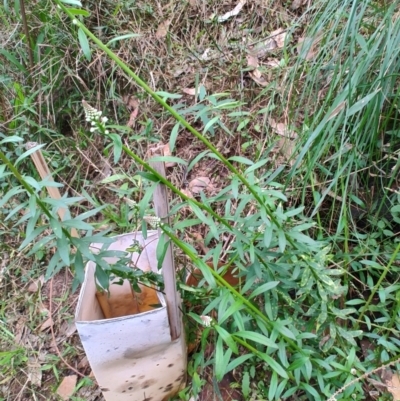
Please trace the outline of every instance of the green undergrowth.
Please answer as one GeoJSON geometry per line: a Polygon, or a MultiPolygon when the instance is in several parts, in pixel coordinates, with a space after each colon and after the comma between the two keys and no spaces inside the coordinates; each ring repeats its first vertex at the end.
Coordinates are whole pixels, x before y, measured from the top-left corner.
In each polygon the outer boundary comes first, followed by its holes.
{"type": "MultiPolygon", "coordinates": [[[[175,246],[188,338],[196,344],[189,361],[190,385],[176,397],[186,400],[211,385],[218,396],[218,383],[228,376],[245,399],[293,400],[366,399],[375,391],[379,400],[390,400],[390,390],[376,389],[367,378],[384,382],[380,365],[398,368],[400,349],[400,299],[399,270],[400,192],[397,178],[399,169],[398,86],[400,25],[398,5],[371,1],[319,1],[289,13],[283,6],[267,5],[272,19],[261,5],[244,5],[243,19],[221,23],[210,14],[221,15],[230,10],[215,2],[210,13],[183,1],[164,11],[157,2],[107,2],[83,9],[78,1],[63,2],[26,4],[26,19],[17,7],[6,6],[0,15],[4,22],[0,72],[2,113],[0,117],[1,250],[6,254],[21,255],[33,265],[29,275],[23,268],[13,272],[7,263],[0,264],[3,298],[13,302],[7,291],[14,277],[23,282],[44,274],[46,281],[69,266],[74,275],[73,290],[82,282],[86,261],[95,261],[97,280],[105,288],[113,275],[162,286],[159,275],[142,275],[127,268],[125,259],[111,266],[102,259],[109,251],[93,254],[89,247],[92,242],[110,243],[112,234],[148,229],[154,215],[150,200],[158,182],[166,185],[171,195],[170,225],[163,225],[156,256],[161,260],[169,240],[175,246]],[[251,77],[246,57],[252,42],[264,38],[278,28],[285,28],[285,43],[259,62],[269,81],[260,87],[251,77]],[[157,160],[176,163],[163,179],[148,163],[153,147],[168,144],[172,155],[157,156],[157,160]],[[60,184],[40,179],[29,158],[39,147],[60,184]],[[204,277],[196,288],[185,285],[185,264],[199,267],[204,277]],[[234,288],[223,276],[233,266],[242,283],[234,288]],[[58,185],[65,195],[61,200],[50,199],[44,188],[58,185]],[[218,57],[206,62],[200,58],[206,48],[217,51],[218,57]],[[137,106],[140,114],[129,129],[127,123],[137,106]],[[206,182],[202,190],[193,191],[194,179],[206,182]],[[61,208],[69,209],[63,222],[56,212],[61,208]],[[188,239],[195,234],[201,237],[202,247],[188,239]],[[25,28],[10,30],[16,20],[25,28]],[[41,143],[27,151],[26,142],[41,143]],[[73,238],[71,228],[78,230],[81,238],[73,238]],[[265,68],[273,58],[279,66],[265,68]],[[182,94],[189,88],[195,89],[189,97],[182,94]],[[166,32],[159,24],[168,20],[166,32]],[[236,51],[227,56],[234,43],[236,51]]],[[[8,379],[2,386],[12,385],[12,373],[26,364],[26,350],[12,345],[14,325],[7,325],[6,315],[12,311],[4,302],[1,313],[0,342],[11,349],[0,355],[0,368],[8,379]]]]}

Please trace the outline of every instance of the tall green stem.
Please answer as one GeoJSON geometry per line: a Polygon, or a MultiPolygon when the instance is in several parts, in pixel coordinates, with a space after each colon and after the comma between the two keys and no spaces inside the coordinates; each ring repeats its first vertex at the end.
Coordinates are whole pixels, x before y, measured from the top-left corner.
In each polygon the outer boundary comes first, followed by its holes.
{"type": "Polygon", "coordinates": [[[373,288],[369,297],[366,303],[361,309],[360,316],[359,314],[358,320],[354,328],[358,328],[359,324],[359,322],[361,322],[364,315],[372,301],[382,282],[385,278],[400,251],[400,242],[399,242],[394,253],[393,254],[387,265],[384,269],[378,281],[373,288]]]}

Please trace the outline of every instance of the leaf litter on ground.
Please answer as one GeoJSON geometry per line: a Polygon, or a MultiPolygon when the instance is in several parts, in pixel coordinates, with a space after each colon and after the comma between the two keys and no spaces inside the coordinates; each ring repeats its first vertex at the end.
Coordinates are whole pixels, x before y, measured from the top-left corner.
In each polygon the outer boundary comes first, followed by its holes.
{"type": "Polygon", "coordinates": [[[239,14],[243,7],[247,2],[247,0],[240,0],[236,6],[235,7],[235,8],[230,11],[226,13],[221,16],[217,17],[217,21],[220,22],[224,22],[228,20],[230,18],[239,14]]]}
{"type": "Polygon", "coordinates": [[[68,400],[73,394],[76,387],[77,381],[77,375],[75,375],[65,376],[57,390],[57,394],[61,397],[62,400],[68,400]]]}

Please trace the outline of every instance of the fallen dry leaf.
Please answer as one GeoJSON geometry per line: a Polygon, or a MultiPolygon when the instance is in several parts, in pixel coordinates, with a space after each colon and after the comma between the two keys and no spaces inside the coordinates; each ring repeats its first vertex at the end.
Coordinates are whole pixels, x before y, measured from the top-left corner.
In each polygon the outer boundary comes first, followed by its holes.
{"type": "Polygon", "coordinates": [[[322,37],[321,35],[315,38],[305,37],[299,38],[297,46],[297,51],[300,58],[304,59],[309,61],[314,59],[318,52],[318,45],[322,37]]]}
{"type": "Polygon", "coordinates": [[[241,10],[245,4],[246,4],[247,0],[240,0],[238,4],[236,5],[234,9],[217,18],[218,22],[223,22],[234,16],[238,15],[241,10]]]}
{"type": "Polygon", "coordinates": [[[168,32],[169,25],[171,24],[171,20],[166,20],[162,22],[161,22],[157,29],[155,36],[159,39],[166,37],[166,36],[168,32]]]}
{"type": "Polygon", "coordinates": [[[393,398],[393,401],[400,401],[400,377],[399,373],[394,373],[391,378],[391,379],[386,381],[386,384],[388,388],[388,391],[392,394],[393,398]]]}
{"type": "Polygon", "coordinates": [[[130,110],[131,111],[129,121],[127,122],[127,126],[131,128],[133,127],[136,118],[138,114],[139,107],[139,103],[138,99],[133,96],[127,96],[124,100],[126,105],[129,111],[130,110]]]}
{"type": "Polygon", "coordinates": [[[266,79],[258,69],[256,69],[250,72],[249,73],[250,76],[255,82],[264,87],[266,87],[269,83],[266,79]]]}
{"type": "Polygon", "coordinates": [[[57,390],[57,394],[64,400],[68,400],[72,395],[74,392],[76,386],[77,380],[77,375],[71,375],[64,378],[61,383],[57,390]]]}
{"type": "Polygon", "coordinates": [[[193,8],[197,8],[198,5],[197,0],[189,0],[189,5],[193,8]]]}
{"type": "Polygon", "coordinates": [[[264,63],[268,66],[275,68],[280,66],[280,62],[276,59],[269,59],[264,63]]]}
{"type": "Polygon", "coordinates": [[[250,67],[258,68],[259,66],[259,62],[257,56],[247,55],[247,65],[250,67]]]}
{"type": "Polygon", "coordinates": [[[287,138],[293,138],[291,139],[297,138],[298,135],[285,124],[276,122],[273,118],[268,118],[268,121],[271,127],[274,131],[277,134],[283,136],[287,138]]]}
{"type": "Polygon", "coordinates": [[[290,7],[292,10],[296,10],[297,9],[303,5],[306,4],[307,0],[293,0],[293,1],[290,7]]]}
{"type": "Polygon", "coordinates": [[[271,32],[270,36],[272,37],[276,44],[276,47],[279,48],[283,48],[285,43],[286,36],[286,32],[284,29],[280,28],[276,30],[272,32],[271,32]]]}
{"type": "Polygon", "coordinates": [[[252,56],[260,58],[264,57],[267,53],[273,50],[278,46],[273,38],[269,38],[264,41],[262,41],[258,43],[250,48],[249,47],[248,53],[252,56]]]}
{"type": "Polygon", "coordinates": [[[138,108],[136,108],[131,112],[129,120],[126,125],[130,128],[132,128],[135,122],[136,118],[138,114],[138,108]]]}
{"type": "Polygon", "coordinates": [[[39,288],[41,288],[44,282],[44,276],[42,275],[37,279],[31,282],[28,287],[28,292],[32,292],[33,293],[37,292],[39,288]]]}
{"type": "Polygon", "coordinates": [[[185,88],[181,90],[183,91],[181,92],[185,92],[183,93],[193,96],[195,96],[196,92],[196,88],[185,88]]]}
{"type": "MultiPolygon", "coordinates": [[[[155,146],[151,148],[149,148],[149,152],[152,156],[153,155],[172,156],[172,153],[171,153],[169,144],[166,144],[160,143],[155,146]]],[[[176,162],[166,162],[165,165],[167,167],[174,167],[176,164],[176,162]]]]}
{"type": "Polygon", "coordinates": [[[129,110],[132,110],[139,107],[139,100],[133,96],[129,95],[131,96],[126,96],[124,99],[126,105],[129,110]]]}
{"type": "Polygon", "coordinates": [[[197,177],[190,181],[189,185],[189,189],[193,192],[191,193],[199,193],[203,191],[208,188],[209,188],[211,181],[208,177],[197,177]]]}
{"type": "Polygon", "coordinates": [[[49,328],[54,325],[53,319],[50,316],[40,327],[40,331],[44,331],[48,329],[49,328]]]}
{"type": "Polygon", "coordinates": [[[191,191],[187,189],[183,188],[182,190],[181,188],[181,192],[189,198],[193,198],[193,195],[191,191]]]}
{"type": "MultiPolygon", "coordinates": [[[[171,154],[169,143],[167,143],[163,148],[163,152],[164,156],[172,156],[172,152],[171,154]]],[[[166,168],[168,168],[176,166],[177,163],[175,162],[166,162],[165,165],[166,168]]]]}
{"type": "Polygon", "coordinates": [[[83,370],[87,368],[88,366],[89,368],[89,364],[87,356],[84,356],[80,362],[78,363],[77,367],[79,370],[83,370]]]}
{"type": "Polygon", "coordinates": [[[287,32],[281,28],[274,31],[264,40],[260,41],[253,46],[251,46],[248,50],[249,55],[260,58],[263,58],[269,52],[275,49],[283,48],[285,43],[286,36],[287,32]]]}
{"type": "Polygon", "coordinates": [[[335,117],[336,116],[343,110],[346,105],[347,101],[343,101],[332,111],[327,120],[328,121],[335,117]]]}
{"type": "Polygon", "coordinates": [[[279,147],[279,152],[283,157],[286,162],[291,166],[294,164],[294,159],[292,159],[293,154],[295,149],[295,143],[291,140],[288,138],[281,138],[277,144],[278,149],[279,147]]]}
{"type": "Polygon", "coordinates": [[[25,335],[28,330],[28,327],[26,323],[27,319],[25,316],[22,316],[22,317],[18,319],[18,321],[14,330],[15,337],[14,340],[16,344],[18,344],[22,345],[24,341],[23,340],[25,335]]]}
{"type": "Polygon", "coordinates": [[[165,144],[161,143],[159,143],[153,147],[149,148],[149,153],[152,155],[164,155],[164,148],[165,144]]]}
{"type": "Polygon", "coordinates": [[[49,349],[48,347],[49,352],[53,353],[57,353],[58,349],[56,339],[54,339],[56,338],[52,339],[49,345],[49,349]]]}
{"type": "Polygon", "coordinates": [[[40,387],[42,383],[42,375],[41,364],[31,358],[30,359],[27,365],[28,377],[31,383],[36,386],[40,387]]]}
{"type": "Polygon", "coordinates": [[[67,338],[73,335],[77,330],[75,323],[72,321],[73,322],[64,321],[60,328],[60,334],[65,335],[67,338]]]}

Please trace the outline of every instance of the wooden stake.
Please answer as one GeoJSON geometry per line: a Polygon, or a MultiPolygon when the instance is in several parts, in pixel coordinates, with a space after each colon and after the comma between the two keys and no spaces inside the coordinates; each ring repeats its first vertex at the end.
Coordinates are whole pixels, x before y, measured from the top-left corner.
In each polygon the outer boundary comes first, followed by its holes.
{"type": "MultiPolygon", "coordinates": [[[[54,182],[49,168],[46,162],[40,149],[39,149],[30,155],[37,169],[42,180],[46,179],[49,181],[54,182]]],[[[56,200],[61,199],[61,195],[59,189],[56,187],[50,186],[46,186],[47,190],[51,198],[56,199],[56,200]]],[[[66,214],[67,209],[63,208],[58,208],[58,214],[61,220],[64,220],[65,212],[66,214]]],[[[71,228],[71,236],[79,238],[79,234],[75,228],[71,228]]],[[[28,142],[26,145],[26,149],[30,149],[38,145],[34,142],[28,142]]]]}
{"type": "MultiPolygon", "coordinates": [[[[164,278],[165,290],[165,295],[169,320],[171,336],[171,340],[175,340],[179,338],[181,334],[181,326],[179,305],[178,296],[176,289],[176,279],[175,268],[172,245],[170,241],[169,243],[162,266],[162,273],[164,278]]],[[[165,223],[169,223],[168,215],[169,211],[168,200],[168,196],[166,188],[163,184],[158,184],[154,192],[153,198],[155,207],[156,215],[165,223]]],[[[165,170],[163,162],[151,162],[150,165],[161,175],[165,178],[165,170]]],[[[161,237],[162,233],[159,228],[159,234],[161,237]]]]}

